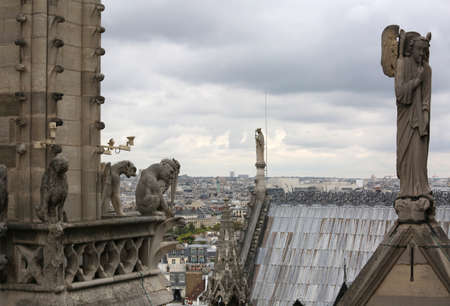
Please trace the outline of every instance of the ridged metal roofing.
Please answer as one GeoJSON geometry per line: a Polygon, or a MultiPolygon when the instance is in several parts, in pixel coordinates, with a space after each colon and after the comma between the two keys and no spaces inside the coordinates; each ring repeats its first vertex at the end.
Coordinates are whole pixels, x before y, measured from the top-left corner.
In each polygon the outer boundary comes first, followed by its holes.
{"type": "MultiPolygon", "coordinates": [[[[344,276],[344,259],[347,267],[347,281],[352,282],[356,277],[391,227],[397,217],[393,208],[382,206],[361,206],[305,205],[297,204],[295,205],[272,205],[269,212],[269,219],[265,239],[258,253],[252,293],[252,300],[259,305],[292,305],[295,300],[299,299],[306,305],[332,305],[343,282],[344,276]]],[[[439,206],[436,212],[436,218],[441,224],[445,232],[450,236],[450,206],[439,206]]]]}

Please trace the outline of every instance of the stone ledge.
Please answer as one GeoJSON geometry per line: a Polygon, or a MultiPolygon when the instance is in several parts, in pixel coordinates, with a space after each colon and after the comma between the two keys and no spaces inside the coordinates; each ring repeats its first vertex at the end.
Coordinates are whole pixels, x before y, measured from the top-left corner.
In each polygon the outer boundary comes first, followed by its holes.
{"type": "Polygon", "coordinates": [[[143,278],[148,276],[157,275],[162,272],[158,269],[152,269],[142,272],[135,272],[128,274],[123,275],[119,275],[107,278],[97,279],[90,281],[74,283],[66,287],[69,291],[82,289],[85,288],[98,286],[112,283],[116,283],[130,280],[134,279],[143,278]]]}
{"type": "Polygon", "coordinates": [[[20,290],[16,291],[3,285],[0,286],[0,301],[5,302],[5,305],[16,306],[26,305],[41,306],[55,306],[68,305],[72,306],[93,305],[124,306],[134,306],[163,305],[171,302],[173,299],[172,293],[167,289],[168,283],[161,274],[157,275],[151,275],[143,278],[93,287],[70,291],[66,290],[62,290],[58,292],[28,291],[20,290]]]}
{"type": "MultiPolygon", "coordinates": [[[[63,229],[78,228],[84,228],[117,225],[136,224],[152,222],[163,222],[167,220],[167,218],[160,216],[133,216],[131,217],[120,217],[108,219],[99,220],[91,221],[80,221],[69,223],[62,223],[61,225],[63,229]]],[[[12,230],[24,230],[45,231],[49,231],[52,226],[48,224],[42,223],[26,223],[11,221],[7,223],[9,228],[12,230]]]]}

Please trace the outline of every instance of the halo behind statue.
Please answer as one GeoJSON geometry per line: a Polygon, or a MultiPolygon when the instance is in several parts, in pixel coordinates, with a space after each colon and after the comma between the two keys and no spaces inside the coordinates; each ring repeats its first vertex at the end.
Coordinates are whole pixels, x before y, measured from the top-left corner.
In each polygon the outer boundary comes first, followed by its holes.
{"type": "Polygon", "coordinates": [[[400,29],[398,25],[389,25],[383,30],[382,35],[382,52],[381,63],[383,70],[384,74],[389,77],[395,77],[395,72],[396,64],[399,53],[399,31],[400,29]]]}

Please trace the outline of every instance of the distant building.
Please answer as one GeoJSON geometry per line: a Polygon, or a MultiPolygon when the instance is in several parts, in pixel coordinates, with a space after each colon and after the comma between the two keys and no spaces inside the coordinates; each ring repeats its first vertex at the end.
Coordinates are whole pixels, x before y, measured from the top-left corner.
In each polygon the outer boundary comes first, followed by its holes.
{"type": "Polygon", "coordinates": [[[191,203],[184,206],[188,209],[191,209],[196,210],[200,208],[205,207],[205,203],[203,201],[199,200],[196,200],[191,203]]]}
{"type": "Polygon", "coordinates": [[[187,298],[192,301],[197,299],[197,298],[205,289],[205,282],[204,277],[205,277],[203,273],[199,271],[188,271],[190,272],[186,272],[186,298],[187,298]]]}
{"type": "Polygon", "coordinates": [[[196,264],[198,263],[203,264],[207,264],[208,248],[211,246],[204,244],[191,244],[193,245],[188,245],[185,250],[185,255],[188,259],[188,263],[192,264],[196,264]]]}
{"type": "Polygon", "coordinates": [[[186,280],[186,267],[187,257],[185,257],[185,250],[183,249],[181,250],[174,250],[169,252],[163,259],[159,266],[164,275],[170,282],[170,287],[172,291],[174,301],[181,301],[185,298],[186,280]]]}
{"type": "Polygon", "coordinates": [[[244,221],[245,215],[246,217],[247,209],[247,208],[243,206],[236,206],[230,209],[232,213],[233,219],[240,221],[244,221]]]}

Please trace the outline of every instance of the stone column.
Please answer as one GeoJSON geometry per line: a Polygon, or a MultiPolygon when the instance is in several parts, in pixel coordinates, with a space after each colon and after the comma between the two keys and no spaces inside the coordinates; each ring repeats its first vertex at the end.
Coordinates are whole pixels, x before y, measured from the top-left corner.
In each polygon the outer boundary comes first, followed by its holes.
{"type": "Polygon", "coordinates": [[[0,89],[0,161],[8,167],[10,200],[10,219],[29,222],[35,220],[34,207],[40,203],[40,187],[42,174],[54,154],[49,146],[36,146],[36,143],[43,142],[49,139],[49,122],[57,121],[56,143],[62,147],[62,153],[70,162],[68,175],[69,193],[65,206],[69,220],[90,220],[101,218],[97,214],[99,188],[97,184],[97,176],[100,160],[97,147],[100,143],[100,132],[103,126],[100,120],[100,105],[105,101],[100,95],[100,82],[103,78],[100,72],[100,58],[106,52],[100,47],[101,35],[105,30],[101,26],[101,12],[105,9],[99,0],[2,0],[0,4],[0,21],[4,29],[0,34],[0,78],[2,82],[0,89]]]}
{"type": "Polygon", "coordinates": [[[244,236],[242,246],[240,253],[240,264],[245,268],[245,264],[251,251],[251,248],[254,242],[258,240],[256,233],[261,214],[262,208],[265,201],[266,195],[265,169],[266,165],[264,158],[264,137],[260,129],[257,129],[255,134],[256,146],[256,154],[257,160],[255,164],[256,168],[255,189],[255,193],[252,199],[251,203],[253,203],[252,207],[248,207],[247,227],[244,236]]]}
{"type": "Polygon", "coordinates": [[[255,165],[256,168],[255,191],[257,203],[262,203],[263,199],[264,201],[266,191],[265,172],[266,163],[264,162],[257,162],[255,165]]]}

